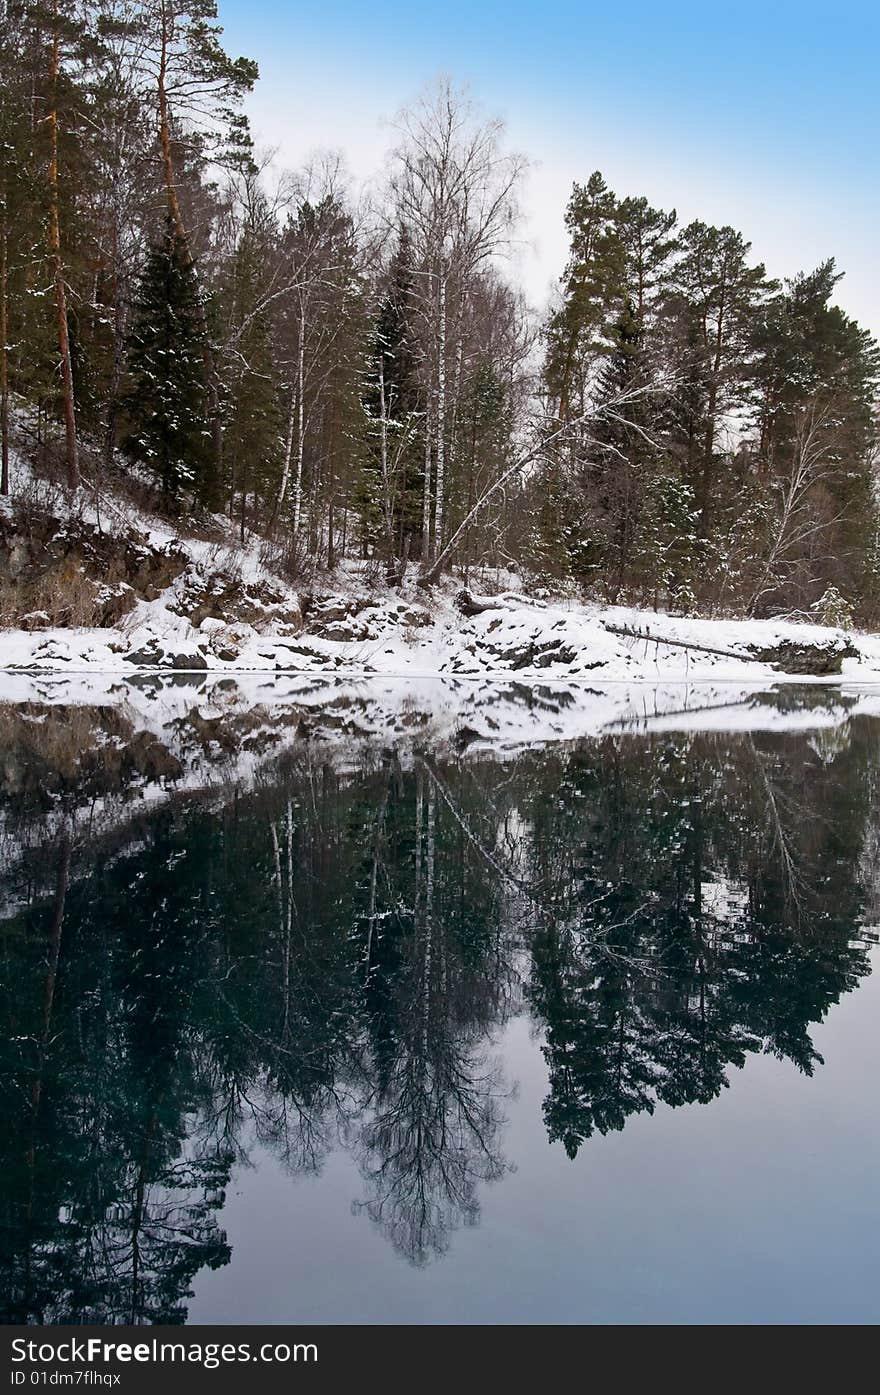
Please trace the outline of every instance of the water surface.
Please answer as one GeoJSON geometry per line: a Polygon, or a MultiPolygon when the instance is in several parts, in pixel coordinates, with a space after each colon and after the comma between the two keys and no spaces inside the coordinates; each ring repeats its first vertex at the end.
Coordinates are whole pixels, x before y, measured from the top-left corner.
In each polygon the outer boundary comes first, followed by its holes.
{"type": "Polygon", "coordinates": [[[307,685],[280,693],[262,680],[257,691],[157,683],[99,691],[49,683],[0,708],[0,807],[4,869],[0,905],[0,1166],[0,1312],[5,1322],[846,1322],[878,1320],[878,988],[870,973],[880,914],[880,703],[869,693],[830,687],[757,691],[430,686],[307,685]]]}

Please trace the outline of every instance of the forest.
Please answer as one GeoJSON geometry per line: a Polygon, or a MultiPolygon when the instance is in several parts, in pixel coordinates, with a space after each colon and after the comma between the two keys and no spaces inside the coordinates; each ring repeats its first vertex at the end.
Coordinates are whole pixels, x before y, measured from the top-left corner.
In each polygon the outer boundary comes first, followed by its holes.
{"type": "Polygon", "coordinates": [[[516,279],[516,252],[524,236],[520,197],[530,161],[510,147],[503,127],[450,79],[436,79],[396,118],[389,160],[366,188],[348,178],[342,153],[317,153],[305,168],[284,172],[253,141],[244,108],[258,65],[226,53],[217,5],[211,0],[3,0],[0,10],[0,491],[9,495],[25,467],[64,485],[70,502],[101,490],[127,494],[189,527],[223,515],[241,547],[256,541],[290,582],[359,561],[392,586],[415,577],[425,586],[484,562],[520,575],[527,587],[693,613],[803,617],[873,626],[880,615],[880,537],[876,467],[878,345],[834,300],[841,273],[832,258],[774,281],[737,228],[684,221],[633,192],[613,192],[599,172],[576,171],[564,217],[570,253],[548,307],[531,306],[516,279]]]}

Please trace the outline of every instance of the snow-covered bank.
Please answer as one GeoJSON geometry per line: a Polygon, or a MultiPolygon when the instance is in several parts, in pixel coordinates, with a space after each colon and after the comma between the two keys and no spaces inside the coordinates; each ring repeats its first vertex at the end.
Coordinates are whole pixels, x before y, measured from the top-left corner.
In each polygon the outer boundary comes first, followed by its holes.
{"type": "Polygon", "coordinates": [[[453,577],[427,591],[419,588],[414,568],[404,586],[389,588],[376,564],[346,562],[330,576],[319,573],[291,585],[273,568],[271,544],[256,536],[241,548],[226,519],[212,518],[205,538],[177,533],[168,523],[112,496],[81,501],[75,517],[64,513],[64,500],[41,482],[31,480],[32,495],[1,503],[0,525],[0,670],[117,673],[160,671],[423,676],[456,675],[562,679],[679,681],[706,680],[759,681],[784,674],[880,678],[880,635],[846,633],[833,627],[780,620],[697,619],[620,607],[604,607],[540,593],[512,573],[482,573],[473,579],[482,596],[464,592],[453,577]]]}
{"type": "Polygon", "coordinates": [[[430,595],[330,592],[302,598],[273,579],[238,581],[230,600],[231,584],[194,562],[154,600],[141,600],[113,627],[0,630],[0,669],[127,674],[157,670],[415,676],[516,674],[520,678],[679,681],[710,679],[757,681],[787,673],[800,677],[814,670],[787,664],[786,655],[807,649],[831,657],[831,674],[880,681],[880,635],[845,634],[829,627],[780,621],[715,620],[679,617],[619,607],[605,608],[563,600],[537,600],[505,592],[492,607],[471,616],[460,613],[451,588],[430,595]],[[219,593],[227,592],[227,610],[219,593]]]}

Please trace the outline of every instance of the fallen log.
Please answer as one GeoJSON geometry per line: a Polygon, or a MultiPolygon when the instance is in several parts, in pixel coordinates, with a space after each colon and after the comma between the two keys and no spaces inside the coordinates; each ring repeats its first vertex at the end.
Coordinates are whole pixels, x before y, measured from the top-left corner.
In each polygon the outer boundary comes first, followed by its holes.
{"type": "Polygon", "coordinates": [[[642,631],[629,627],[616,625],[602,621],[603,627],[609,632],[624,637],[643,641],[647,643],[652,643],[665,645],[742,660],[747,656],[742,653],[723,649],[695,642],[654,635],[647,631],[642,631]]]}
{"type": "Polygon", "coordinates": [[[771,646],[747,645],[739,652],[690,641],[660,636],[630,627],[603,622],[604,628],[609,632],[623,637],[745,661],[751,659],[771,665],[778,671],[791,676],[832,676],[841,674],[843,658],[859,658],[858,650],[848,641],[841,644],[834,641],[824,644],[785,640],[771,646]]]}
{"type": "Polygon", "coordinates": [[[492,609],[505,608],[503,603],[495,598],[478,599],[466,588],[460,591],[456,597],[455,604],[462,614],[469,617],[478,615],[492,609]]]}
{"type": "Polygon", "coordinates": [[[494,609],[511,609],[522,607],[541,610],[546,609],[546,601],[508,591],[492,597],[476,597],[468,588],[463,588],[454,599],[457,607],[465,616],[474,616],[494,609]]]}

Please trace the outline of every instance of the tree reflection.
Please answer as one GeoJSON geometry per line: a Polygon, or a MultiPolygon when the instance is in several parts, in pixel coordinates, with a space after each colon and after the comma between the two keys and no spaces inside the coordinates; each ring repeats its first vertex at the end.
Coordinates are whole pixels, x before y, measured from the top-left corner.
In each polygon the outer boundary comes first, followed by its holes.
{"type": "MultiPolygon", "coordinates": [[[[364,1210],[400,1253],[419,1266],[447,1249],[451,1233],[460,1225],[475,1225],[479,1214],[478,1185],[499,1179],[507,1168],[499,1148],[505,1090],[500,1068],[486,1060],[482,1036],[499,1012],[498,981],[474,974],[490,935],[471,901],[467,918],[449,906],[450,890],[462,911],[466,891],[453,886],[445,854],[448,848],[435,782],[420,768],[415,778],[415,821],[411,884],[396,901],[398,913],[387,918],[402,936],[393,967],[394,996],[380,986],[382,958],[370,963],[371,997],[382,1004],[374,1029],[376,1071],[367,1071],[369,1090],[357,1149],[368,1198],[355,1208],[364,1210]]],[[[375,921],[385,910],[377,894],[376,860],[370,877],[370,959],[376,939],[375,921]]],[[[459,848],[458,869],[464,882],[469,867],[459,848]]]]}
{"type": "Polygon", "coordinates": [[[546,1131],[573,1159],[590,1135],[621,1129],[633,1114],[715,1098],[750,1052],[769,1051],[810,1073],[819,1062],[809,1030],[867,970],[858,930],[871,897],[880,747],[877,723],[854,721],[845,741],[813,743],[808,736],[629,735],[625,733],[498,761],[465,753],[360,747],[357,762],[310,741],[297,741],[247,788],[172,797],[90,831],[81,810],[122,790],[132,763],[173,772],[152,743],[121,757],[116,732],[106,770],[84,734],[88,773],[53,760],[65,744],[41,725],[38,781],[17,740],[2,786],[8,860],[0,933],[2,1036],[0,1274],[4,1321],[184,1322],[196,1273],[230,1261],[220,1215],[231,1170],[258,1144],[274,1153],[292,1177],[318,1174],[330,1153],[344,1147],[357,1162],[363,1191],[352,1203],[414,1265],[444,1253],[456,1228],[477,1223],[482,1189],[509,1170],[502,1139],[512,1086],[495,1057],[503,1025],[526,1006],[540,1034],[548,1073],[546,1131]]]}

